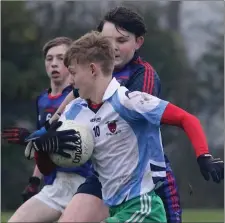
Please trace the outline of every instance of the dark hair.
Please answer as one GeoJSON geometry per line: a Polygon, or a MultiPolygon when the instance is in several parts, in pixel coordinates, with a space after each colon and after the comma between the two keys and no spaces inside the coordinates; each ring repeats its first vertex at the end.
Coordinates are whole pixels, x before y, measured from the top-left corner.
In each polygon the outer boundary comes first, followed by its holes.
{"type": "Polygon", "coordinates": [[[101,33],[105,22],[107,21],[113,23],[117,28],[121,28],[126,30],[134,34],[135,34],[136,37],[143,36],[147,31],[143,17],[142,17],[137,13],[130,9],[125,7],[117,7],[107,12],[103,19],[98,26],[97,29],[101,33]]]}
{"type": "Polygon", "coordinates": [[[72,44],[73,40],[67,37],[59,37],[55,38],[47,42],[44,46],[42,51],[43,51],[44,56],[45,58],[47,54],[49,49],[51,49],[53,47],[61,45],[65,45],[70,46],[72,44]]]}

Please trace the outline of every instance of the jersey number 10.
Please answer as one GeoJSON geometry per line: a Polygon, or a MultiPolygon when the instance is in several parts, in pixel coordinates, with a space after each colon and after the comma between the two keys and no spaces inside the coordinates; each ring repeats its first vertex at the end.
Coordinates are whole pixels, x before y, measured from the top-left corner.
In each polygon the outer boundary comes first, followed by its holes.
{"type": "Polygon", "coordinates": [[[93,129],[95,136],[95,137],[99,137],[100,135],[100,130],[99,126],[95,126],[93,129]]]}

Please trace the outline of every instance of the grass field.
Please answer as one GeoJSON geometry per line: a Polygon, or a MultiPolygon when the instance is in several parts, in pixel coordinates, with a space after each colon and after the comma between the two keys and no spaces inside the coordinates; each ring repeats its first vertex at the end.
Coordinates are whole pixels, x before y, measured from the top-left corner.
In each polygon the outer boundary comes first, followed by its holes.
{"type": "MultiPolygon", "coordinates": [[[[196,209],[190,210],[191,209],[187,209],[183,211],[183,222],[219,222],[224,222],[224,210],[220,209],[212,210],[200,210],[196,209]]],[[[7,221],[12,214],[12,212],[2,212],[1,215],[1,222],[7,222],[7,221]]]]}

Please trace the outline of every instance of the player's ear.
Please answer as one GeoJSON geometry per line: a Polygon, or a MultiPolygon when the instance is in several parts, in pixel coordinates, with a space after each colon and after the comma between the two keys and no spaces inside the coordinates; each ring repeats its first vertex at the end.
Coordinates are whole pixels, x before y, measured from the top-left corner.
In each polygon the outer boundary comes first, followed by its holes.
{"type": "Polygon", "coordinates": [[[137,50],[143,45],[144,41],[144,37],[142,36],[138,36],[140,37],[136,37],[136,43],[135,50],[137,50]]]}
{"type": "Polygon", "coordinates": [[[90,66],[91,71],[92,75],[92,76],[96,76],[98,68],[95,63],[91,63],[90,66]]]}

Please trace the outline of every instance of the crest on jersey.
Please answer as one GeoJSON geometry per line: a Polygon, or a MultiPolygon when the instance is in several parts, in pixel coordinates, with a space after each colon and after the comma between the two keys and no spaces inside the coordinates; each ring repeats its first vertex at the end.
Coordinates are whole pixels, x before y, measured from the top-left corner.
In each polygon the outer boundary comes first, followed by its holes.
{"type": "Polygon", "coordinates": [[[107,121],[106,123],[110,132],[111,133],[107,133],[107,135],[111,135],[118,134],[120,131],[121,133],[121,130],[117,131],[117,126],[116,122],[118,122],[118,120],[114,120],[112,121],[107,121]]]}

